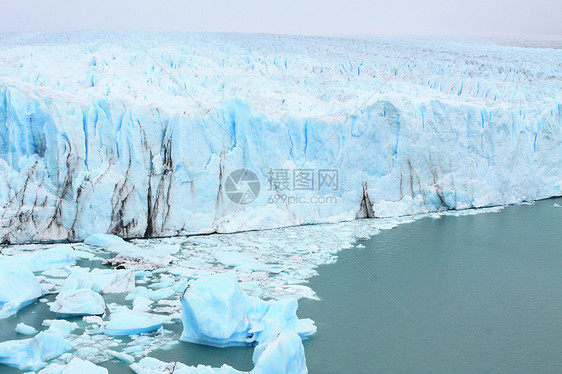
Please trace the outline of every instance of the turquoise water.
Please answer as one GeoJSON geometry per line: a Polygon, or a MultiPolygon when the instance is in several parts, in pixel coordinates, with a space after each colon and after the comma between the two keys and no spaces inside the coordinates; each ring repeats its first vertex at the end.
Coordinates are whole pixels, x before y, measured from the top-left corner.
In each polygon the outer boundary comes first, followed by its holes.
{"type": "MultiPolygon", "coordinates": [[[[384,231],[362,243],[365,247],[341,251],[336,264],[321,266],[318,275],[310,280],[309,286],[317,292],[320,301],[304,299],[300,301],[299,316],[316,320],[319,332],[304,344],[310,373],[562,373],[562,208],[553,207],[554,203],[562,205],[562,199],[551,199],[528,205],[507,207],[502,212],[458,217],[425,218],[384,231]]],[[[156,350],[149,355],[165,361],[179,361],[190,365],[205,364],[217,367],[226,363],[240,370],[251,370],[253,347],[215,348],[181,342],[169,350],[156,350]]],[[[19,320],[38,327],[44,319],[53,317],[45,303],[37,302],[10,319],[0,321],[0,341],[25,338],[12,330],[19,320]]],[[[110,361],[100,365],[108,368],[111,373],[132,373],[126,364],[110,361]]],[[[181,321],[165,328],[181,333],[181,321]]],[[[18,370],[0,366],[0,373],[22,373],[18,370]]],[[[79,265],[92,267],[101,265],[84,262],[79,265]]]]}
{"type": "Polygon", "coordinates": [[[511,206],[498,213],[458,217],[446,216],[439,219],[427,218],[383,232],[362,243],[367,248],[342,251],[336,265],[322,266],[310,284],[322,301],[302,300],[298,314],[315,319],[319,333],[304,344],[310,373],[562,373],[562,208],[553,207],[553,202],[562,205],[562,199],[550,199],[530,205],[511,206]],[[381,287],[389,291],[390,297],[381,287]]]}

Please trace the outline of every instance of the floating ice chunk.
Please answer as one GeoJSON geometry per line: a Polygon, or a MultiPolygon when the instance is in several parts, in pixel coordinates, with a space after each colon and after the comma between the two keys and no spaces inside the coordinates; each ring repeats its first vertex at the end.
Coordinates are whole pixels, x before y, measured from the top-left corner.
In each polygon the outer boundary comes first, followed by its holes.
{"type": "Polygon", "coordinates": [[[142,296],[137,296],[133,301],[133,310],[137,311],[146,312],[150,310],[150,306],[153,302],[153,301],[147,298],[142,296]]]}
{"type": "Polygon", "coordinates": [[[51,269],[60,269],[68,266],[75,265],[77,256],[69,245],[59,245],[49,249],[26,253],[15,254],[9,258],[12,261],[22,264],[24,264],[34,272],[43,271],[51,269]]]}
{"type": "Polygon", "coordinates": [[[248,296],[240,289],[234,272],[229,272],[210,277],[202,278],[194,282],[186,291],[182,298],[182,317],[184,328],[181,338],[184,341],[221,347],[236,345],[253,345],[255,340],[251,331],[250,318],[257,320],[266,312],[267,307],[265,303],[256,305],[255,316],[248,316],[248,296]]]}
{"type": "Polygon", "coordinates": [[[120,336],[137,334],[153,332],[158,330],[164,325],[162,324],[170,321],[169,317],[143,312],[130,310],[125,308],[122,308],[111,314],[110,320],[105,329],[105,334],[109,336],[120,336]]]}
{"type": "Polygon", "coordinates": [[[172,255],[178,252],[181,246],[177,245],[162,244],[156,243],[149,246],[137,246],[130,243],[126,243],[130,245],[110,245],[105,249],[111,252],[118,253],[118,255],[111,259],[105,261],[103,262],[115,266],[124,266],[125,268],[151,270],[161,268],[169,264],[173,259],[172,255]]]}
{"type": "Polygon", "coordinates": [[[120,237],[114,235],[108,234],[98,233],[88,236],[84,241],[85,244],[98,247],[106,248],[113,245],[132,245],[124,240],[120,237]]]}
{"type": "Polygon", "coordinates": [[[175,282],[173,278],[169,276],[165,275],[161,275],[159,282],[153,283],[149,287],[153,289],[158,289],[165,288],[173,286],[175,282]]]}
{"type": "Polygon", "coordinates": [[[105,302],[100,294],[88,288],[79,288],[81,289],[70,290],[62,292],[56,297],[55,302],[51,305],[50,310],[57,313],[57,316],[63,318],[91,315],[102,315],[105,311],[105,302]]]}
{"type": "Polygon", "coordinates": [[[557,203],[553,203],[553,207],[558,207],[558,208],[562,207],[561,205],[557,203]]]}
{"type": "Polygon", "coordinates": [[[103,323],[103,319],[101,317],[97,316],[85,316],[81,319],[85,322],[91,324],[96,324],[100,325],[103,323]]]}
{"type": "Polygon", "coordinates": [[[37,333],[37,331],[34,327],[27,325],[22,322],[20,323],[18,323],[15,329],[15,332],[19,334],[26,335],[33,335],[37,333]]]}
{"type": "Polygon", "coordinates": [[[106,351],[106,353],[112,357],[124,362],[131,364],[132,363],[135,361],[135,358],[132,356],[126,353],[122,352],[118,352],[110,350],[106,351]]]}
{"type": "Polygon", "coordinates": [[[61,293],[71,290],[83,288],[88,288],[99,293],[123,293],[132,291],[135,287],[135,278],[133,270],[94,269],[90,272],[86,269],[74,269],[62,286],[60,290],[61,293]]]}
{"type": "Polygon", "coordinates": [[[297,318],[296,313],[298,306],[297,298],[286,298],[277,301],[269,302],[269,307],[266,313],[262,316],[260,320],[253,324],[251,332],[256,334],[256,341],[260,344],[266,344],[271,341],[282,332],[288,333],[291,332],[297,333],[301,339],[305,339],[317,331],[316,327],[311,319],[301,319],[297,318]]]}
{"type": "Polygon", "coordinates": [[[93,269],[89,274],[95,279],[95,284],[99,285],[101,293],[123,293],[131,291],[135,288],[135,279],[134,272],[130,270],[95,269],[93,269]]]}
{"type": "Polygon", "coordinates": [[[241,374],[243,373],[227,365],[224,365],[220,368],[213,368],[209,366],[199,365],[196,367],[187,365],[177,362],[166,363],[154,358],[146,357],[141,359],[138,363],[135,363],[129,366],[136,374],[160,374],[164,373],[185,374],[241,374]]]}
{"type": "Polygon", "coordinates": [[[10,261],[0,259],[0,319],[9,317],[17,313],[18,310],[32,303],[43,295],[43,290],[33,273],[27,266],[10,261]]]}
{"type": "Polygon", "coordinates": [[[36,371],[46,366],[46,362],[61,355],[71,349],[71,344],[60,334],[56,331],[49,330],[36,334],[35,338],[7,341],[0,343],[0,364],[16,367],[21,370],[25,370],[36,371]]]}
{"type": "Polygon", "coordinates": [[[86,288],[94,290],[97,292],[101,291],[101,285],[95,283],[94,278],[90,274],[88,269],[74,268],[70,274],[60,287],[59,293],[63,293],[74,290],[78,289],[82,289],[86,288]]]}
{"type": "Polygon", "coordinates": [[[296,299],[285,299],[277,301],[264,301],[255,297],[248,296],[240,287],[234,271],[199,279],[191,284],[182,297],[182,317],[184,329],[180,340],[220,347],[239,345],[252,345],[258,343],[265,343],[278,333],[288,329],[305,337],[315,332],[316,328],[312,320],[299,320],[296,314],[298,304],[296,299]]]}
{"type": "Polygon", "coordinates": [[[253,359],[255,366],[251,373],[254,374],[272,374],[279,373],[304,374],[308,372],[306,365],[305,353],[301,338],[294,332],[291,331],[287,333],[281,332],[271,341],[266,344],[261,344],[256,347],[254,351],[253,359]]]}
{"type": "Polygon", "coordinates": [[[65,338],[68,338],[74,330],[78,329],[78,324],[64,320],[44,320],[42,324],[45,326],[49,327],[47,331],[56,333],[65,338]]]}
{"type": "Polygon", "coordinates": [[[85,374],[108,374],[108,370],[102,367],[96,365],[89,361],[86,361],[79,358],[75,357],[66,365],[57,364],[53,364],[46,368],[40,371],[39,374],[78,374],[76,373],[85,374]]]}

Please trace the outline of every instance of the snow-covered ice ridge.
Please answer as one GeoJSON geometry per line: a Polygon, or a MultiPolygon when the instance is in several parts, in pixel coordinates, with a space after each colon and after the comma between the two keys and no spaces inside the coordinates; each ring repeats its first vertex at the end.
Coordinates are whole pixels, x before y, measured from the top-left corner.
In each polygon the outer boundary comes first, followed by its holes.
{"type": "Polygon", "coordinates": [[[60,239],[81,240],[94,233],[107,232],[130,238],[210,232],[225,232],[354,219],[358,216],[389,216],[498,205],[562,195],[562,50],[525,48],[446,42],[411,40],[405,41],[185,33],[147,34],[3,34],[0,45],[0,241],[16,243],[60,239]],[[337,197],[337,203],[320,205],[271,203],[267,182],[268,169],[339,169],[339,189],[306,192],[337,197]],[[262,192],[253,204],[235,205],[223,195],[224,181],[230,170],[249,168],[261,178],[262,192]]]}

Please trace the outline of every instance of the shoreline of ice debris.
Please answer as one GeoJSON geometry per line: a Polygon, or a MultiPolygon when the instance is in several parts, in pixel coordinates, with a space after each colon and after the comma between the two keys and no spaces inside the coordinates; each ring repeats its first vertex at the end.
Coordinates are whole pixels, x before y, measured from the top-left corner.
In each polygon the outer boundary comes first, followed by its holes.
{"type": "MultiPolygon", "coordinates": [[[[484,209],[435,213],[393,218],[354,221],[341,223],[284,228],[265,231],[252,231],[232,234],[125,241],[119,237],[103,234],[92,235],[85,243],[8,246],[3,248],[0,263],[28,263],[35,271],[35,280],[40,287],[34,296],[34,300],[45,295],[56,295],[54,300],[45,304],[55,316],[84,315],[83,319],[71,325],[73,331],[68,332],[60,339],[55,336],[60,351],[43,353],[29,368],[45,367],[44,373],[58,372],[68,365],[93,365],[112,359],[124,361],[140,374],[152,367],[163,368],[170,364],[146,357],[150,352],[177,344],[181,336],[166,328],[167,324],[181,323],[181,296],[188,285],[212,275],[219,275],[234,270],[240,282],[241,290],[251,298],[258,297],[272,302],[304,297],[317,299],[316,293],[305,284],[316,272],[317,266],[336,262],[338,251],[350,248],[384,230],[425,217],[438,218],[443,215],[469,215],[501,211],[503,206],[484,209]],[[80,266],[80,262],[111,264],[114,258],[119,258],[119,264],[106,269],[92,269],[80,266]],[[79,289],[85,294],[77,300],[72,299],[79,289]],[[103,311],[99,301],[104,300],[103,311]]],[[[21,344],[15,341],[1,343],[4,349],[21,344]]],[[[28,331],[39,326],[20,326],[20,331],[28,331]]],[[[23,351],[32,350],[35,343],[27,343],[23,351]]],[[[46,331],[40,331],[30,341],[45,335],[46,331]]],[[[283,339],[294,339],[288,336],[283,339]]]]}

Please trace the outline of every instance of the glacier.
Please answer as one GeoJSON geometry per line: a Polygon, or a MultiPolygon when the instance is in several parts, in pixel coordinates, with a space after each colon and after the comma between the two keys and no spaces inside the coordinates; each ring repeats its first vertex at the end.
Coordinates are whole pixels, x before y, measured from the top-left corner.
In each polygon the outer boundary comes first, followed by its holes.
{"type": "Polygon", "coordinates": [[[0,243],[17,243],[84,239],[95,233],[111,233],[127,239],[260,229],[297,225],[501,205],[562,195],[562,75],[561,71],[562,49],[528,48],[446,41],[345,39],[287,36],[172,33],[34,33],[3,35],[0,48],[0,243]],[[302,197],[336,198],[330,204],[294,204],[274,198],[279,190],[268,190],[271,169],[338,169],[338,188],[301,192],[302,197]],[[224,195],[225,181],[230,172],[244,167],[258,175],[262,190],[255,201],[247,205],[233,203],[224,195]]]}

